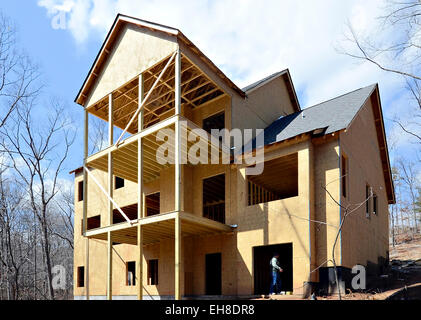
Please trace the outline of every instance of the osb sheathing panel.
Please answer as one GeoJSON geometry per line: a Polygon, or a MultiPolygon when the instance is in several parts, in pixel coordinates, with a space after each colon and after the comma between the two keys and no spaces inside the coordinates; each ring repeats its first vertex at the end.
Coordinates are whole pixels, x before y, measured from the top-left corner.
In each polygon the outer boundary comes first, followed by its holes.
{"type": "Polygon", "coordinates": [[[176,50],[177,46],[176,40],[151,31],[144,30],[132,25],[126,25],[123,29],[104,66],[89,97],[86,102],[87,107],[98,101],[114,90],[120,87],[163,59],[168,56],[176,50]]]}
{"type": "MultiPolygon", "coordinates": [[[[331,266],[331,263],[326,264],[327,259],[331,261],[333,246],[340,222],[340,209],[334,200],[339,200],[340,192],[339,149],[337,137],[327,137],[320,143],[314,144],[314,164],[315,162],[314,171],[315,187],[314,191],[315,207],[315,220],[323,223],[314,223],[315,230],[316,262],[316,267],[321,265],[326,266],[331,266]],[[329,192],[333,198],[329,197],[329,192]]],[[[338,241],[335,252],[335,259],[339,265],[341,258],[341,243],[338,241]]]]}
{"type": "Polygon", "coordinates": [[[340,149],[348,158],[349,173],[348,186],[350,198],[340,197],[343,205],[355,204],[364,201],[366,197],[365,185],[369,185],[373,188],[373,192],[378,195],[378,215],[372,214],[370,219],[366,219],[366,209],[364,205],[346,220],[342,233],[343,265],[351,267],[357,264],[366,265],[368,261],[377,264],[379,257],[386,258],[389,246],[388,236],[389,224],[389,217],[388,204],[379,146],[377,138],[371,100],[370,99],[360,111],[347,132],[340,134],[340,149]]]}
{"type": "MultiPolygon", "coordinates": [[[[107,260],[106,241],[91,239],[89,248],[90,256],[89,282],[91,295],[106,295],[106,290],[107,260]]],[[[126,267],[124,261],[135,261],[136,257],[135,247],[128,245],[123,244],[114,246],[115,252],[113,256],[113,292],[116,294],[127,295],[125,294],[136,295],[136,288],[126,286],[126,267]]],[[[85,247],[86,239],[81,236],[82,206],[83,202],[78,202],[77,199],[78,182],[83,180],[82,174],[77,174],[75,181],[75,196],[74,251],[74,275],[77,275],[77,266],[85,266],[85,247]]],[[[92,180],[88,184],[88,217],[92,216],[101,215],[101,227],[107,226],[108,220],[108,202],[105,196],[92,180]]],[[[119,206],[123,207],[131,204],[137,201],[137,184],[136,184],[125,179],[125,188],[114,190],[114,198],[119,206]]],[[[144,186],[146,195],[160,190],[159,180],[157,180],[144,186]]],[[[91,171],[102,185],[107,189],[107,174],[98,170],[91,171]]],[[[85,288],[78,288],[76,282],[78,277],[74,276],[74,295],[85,295],[85,288]]]]}
{"type": "Polygon", "coordinates": [[[311,173],[310,166],[313,155],[311,144],[308,140],[272,152],[268,157],[284,156],[293,153],[298,153],[298,196],[286,199],[251,206],[247,206],[247,186],[245,174],[245,169],[241,169],[237,179],[237,212],[239,224],[238,229],[238,251],[237,264],[238,268],[237,279],[238,293],[253,294],[253,247],[257,246],[287,243],[293,243],[293,282],[294,292],[298,293],[302,291],[303,282],[309,280],[310,270],[310,237],[308,220],[311,214],[309,200],[310,193],[311,173]]]}
{"type": "Polygon", "coordinates": [[[203,123],[203,119],[205,119],[209,117],[219,113],[224,112],[225,116],[225,128],[231,129],[231,111],[230,96],[224,95],[198,108],[191,111],[191,116],[187,118],[192,120],[195,124],[201,127],[203,123]]]}
{"type": "Polygon", "coordinates": [[[282,76],[279,77],[271,81],[263,86],[259,87],[247,94],[247,99],[236,97],[233,99],[232,112],[232,127],[242,129],[257,128],[264,129],[281,116],[293,113],[294,111],[288,92],[287,88],[282,76]]]}

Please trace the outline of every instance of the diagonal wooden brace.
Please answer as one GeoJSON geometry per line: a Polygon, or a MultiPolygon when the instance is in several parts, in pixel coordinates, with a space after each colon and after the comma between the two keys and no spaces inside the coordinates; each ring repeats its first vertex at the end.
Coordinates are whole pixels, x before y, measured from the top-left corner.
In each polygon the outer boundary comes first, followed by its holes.
{"type": "Polygon", "coordinates": [[[120,213],[128,223],[132,224],[132,222],[122,210],[116,203],[108,193],[98,181],[89,169],[85,166],[84,167],[89,176],[106,196],[112,202],[115,207],[120,213]]]}
{"type": "Polygon", "coordinates": [[[148,101],[153,91],[172,62],[177,54],[177,51],[175,51],[165,66],[149,91],[147,95],[138,108],[128,123],[123,131],[115,144],[116,148],[119,145],[124,135],[127,131],[131,125],[134,120],[135,120],[139,113],[144,107],[144,106],[148,101]]]}

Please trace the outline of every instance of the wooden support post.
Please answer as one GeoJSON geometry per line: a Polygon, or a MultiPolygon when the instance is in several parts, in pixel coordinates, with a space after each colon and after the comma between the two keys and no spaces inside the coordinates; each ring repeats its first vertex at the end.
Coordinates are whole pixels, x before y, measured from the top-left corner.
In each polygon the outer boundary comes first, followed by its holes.
{"type": "MultiPolygon", "coordinates": [[[[138,219],[144,218],[144,203],[143,180],[143,141],[142,137],[139,137],[138,142],[138,208],[137,213],[138,219]]],[[[143,300],[143,233],[142,226],[140,223],[137,230],[138,255],[137,260],[137,281],[136,283],[138,291],[137,289],[138,300],[143,300]]],[[[139,97],[138,101],[140,106],[142,104],[144,95],[143,74],[139,75],[139,91],[138,93],[139,97]]],[[[144,114],[142,109],[139,115],[138,124],[138,132],[141,132],[143,129],[143,122],[144,114]]]]}
{"type": "Polygon", "coordinates": [[[182,261],[181,260],[181,224],[180,213],[178,212],[175,219],[175,300],[181,300],[181,265],[182,261]]]}
{"type": "Polygon", "coordinates": [[[175,59],[175,115],[180,115],[181,113],[181,54],[180,47],[178,47],[177,52],[175,59]]]}
{"type": "Polygon", "coordinates": [[[85,168],[86,167],[86,163],[88,156],[88,134],[89,118],[89,114],[87,110],[85,108],[84,121],[84,156],[83,161],[84,165],[83,174],[83,232],[84,236],[87,230],[87,209],[88,201],[87,197],[88,191],[87,187],[88,175],[85,168]]]}
{"type": "MultiPolygon", "coordinates": [[[[176,213],[175,224],[175,300],[181,300],[181,224],[180,218],[181,204],[181,141],[181,125],[178,119],[175,125],[175,209],[176,213]]],[[[181,57],[180,48],[178,48],[175,63],[175,114],[180,116],[181,112],[181,57]]]]}
{"type": "Polygon", "coordinates": [[[137,234],[138,252],[139,253],[138,258],[136,277],[137,277],[136,284],[138,288],[137,293],[138,297],[138,301],[143,299],[143,229],[142,225],[139,225],[137,230],[137,234]]]}
{"type": "Polygon", "coordinates": [[[86,257],[85,263],[86,267],[85,268],[85,290],[86,300],[90,300],[89,287],[89,238],[86,238],[85,247],[85,252],[86,254],[85,259],[86,257]]]}
{"type": "MultiPolygon", "coordinates": [[[[88,146],[89,123],[89,113],[85,107],[84,120],[84,157],[83,161],[84,165],[83,174],[83,234],[86,235],[87,228],[88,194],[88,177],[86,169],[86,163],[88,156],[89,144],[88,146]]],[[[89,300],[89,238],[86,238],[85,249],[85,282],[86,292],[85,290],[86,300],[89,300]]]]}
{"type": "MultiPolygon", "coordinates": [[[[108,157],[108,193],[110,197],[108,204],[109,219],[108,224],[110,227],[113,223],[113,203],[110,198],[113,198],[113,157],[112,152],[109,152],[108,157]]],[[[113,115],[113,97],[112,93],[110,94],[109,95],[109,110],[108,133],[108,141],[110,148],[113,144],[114,134],[113,115]]]]}
{"type": "MultiPolygon", "coordinates": [[[[113,252],[113,248],[112,233],[108,231],[107,252],[107,260],[108,258],[107,266],[107,300],[112,300],[113,293],[112,292],[112,272],[113,266],[112,262],[113,252]]],[[[111,151],[108,155],[108,193],[110,197],[108,203],[108,207],[109,219],[108,224],[110,227],[113,223],[113,202],[110,200],[113,196],[113,157],[111,151]]],[[[109,146],[113,146],[113,97],[112,92],[109,96],[109,107],[108,136],[108,140],[109,146]]]]}
{"type": "MultiPolygon", "coordinates": [[[[143,73],[139,75],[138,96],[139,109],[142,104],[143,104],[144,100],[144,77],[143,73]]],[[[139,115],[138,120],[138,132],[140,132],[143,130],[144,120],[144,109],[142,108],[139,115]]]]}
{"type": "Polygon", "coordinates": [[[107,247],[107,260],[108,258],[107,265],[107,300],[112,300],[112,273],[113,263],[112,265],[113,259],[113,247],[112,234],[109,230],[108,234],[107,247]]]}

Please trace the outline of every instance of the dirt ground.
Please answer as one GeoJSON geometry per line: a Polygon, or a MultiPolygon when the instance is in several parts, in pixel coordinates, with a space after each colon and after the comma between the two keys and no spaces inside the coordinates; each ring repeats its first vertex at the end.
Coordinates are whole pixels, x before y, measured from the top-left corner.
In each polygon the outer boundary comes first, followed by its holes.
{"type": "MultiPolygon", "coordinates": [[[[390,245],[390,270],[387,278],[387,284],[383,290],[377,289],[364,293],[354,292],[348,292],[342,295],[342,300],[384,300],[406,287],[408,288],[417,286],[421,286],[421,236],[410,240],[414,237],[406,237],[398,239],[398,241],[404,241],[394,246],[390,245]]],[[[258,299],[285,300],[302,300],[302,297],[297,295],[276,295],[270,297],[266,296],[258,299]]],[[[330,296],[322,297],[318,296],[316,300],[337,300],[338,296],[330,296]]]]}

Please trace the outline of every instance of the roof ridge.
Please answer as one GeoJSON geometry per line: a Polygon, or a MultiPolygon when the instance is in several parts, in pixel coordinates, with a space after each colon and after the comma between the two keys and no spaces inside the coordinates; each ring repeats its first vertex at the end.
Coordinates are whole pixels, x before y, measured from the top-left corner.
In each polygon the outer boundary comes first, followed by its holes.
{"type": "Polygon", "coordinates": [[[249,91],[255,87],[270,80],[271,80],[276,77],[287,72],[287,68],[273,73],[254,82],[242,88],[241,88],[244,92],[249,91]]]}
{"type": "Polygon", "coordinates": [[[117,13],[116,19],[118,19],[120,17],[136,20],[142,23],[146,24],[150,24],[164,28],[171,29],[178,32],[181,32],[179,28],[174,27],[151,21],[149,20],[143,19],[133,16],[121,13],[117,13]]]}
{"type": "Polygon", "coordinates": [[[316,107],[331,101],[341,98],[345,96],[356,92],[367,88],[376,86],[378,84],[376,83],[363,87],[359,88],[346,93],[340,95],[326,100],[313,105],[309,107],[305,108],[299,112],[302,112],[311,108],[316,107]]]}

